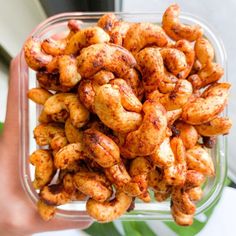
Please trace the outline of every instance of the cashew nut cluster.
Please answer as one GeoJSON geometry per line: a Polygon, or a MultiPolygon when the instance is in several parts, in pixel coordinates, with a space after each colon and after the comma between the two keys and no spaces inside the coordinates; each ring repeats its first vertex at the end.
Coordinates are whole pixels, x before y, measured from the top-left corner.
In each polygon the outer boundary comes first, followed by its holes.
{"type": "Polygon", "coordinates": [[[102,223],[115,220],[131,209],[135,198],[146,203],[155,200],[159,202],[170,199],[170,210],[177,225],[192,225],[196,207],[195,202],[200,200],[204,192],[203,184],[207,178],[213,178],[215,174],[215,166],[208,149],[213,147],[216,136],[228,134],[232,125],[230,118],[219,116],[227,105],[230,83],[219,82],[224,73],[223,67],[215,61],[214,50],[209,40],[204,35],[203,29],[197,25],[185,25],[179,17],[180,9],[177,4],[172,4],[164,13],[161,25],[145,22],[125,22],[112,13],[103,15],[96,25],[85,28],[82,21],[68,20],[68,32],[62,32],[61,36],[55,35],[46,39],[31,37],[24,43],[25,59],[29,67],[36,71],[38,87],[28,90],[28,98],[37,104],[40,113],[37,125],[34,130],[34,138],[39,148],[30,155],[29,162],[35,167],[35,177],[31,184],[39,193],[37,208],[42,218],[47,221],[53,218],[57,211],[57,206],[75,201],[86,201],[86,209],[89,216],[102,223]]]}

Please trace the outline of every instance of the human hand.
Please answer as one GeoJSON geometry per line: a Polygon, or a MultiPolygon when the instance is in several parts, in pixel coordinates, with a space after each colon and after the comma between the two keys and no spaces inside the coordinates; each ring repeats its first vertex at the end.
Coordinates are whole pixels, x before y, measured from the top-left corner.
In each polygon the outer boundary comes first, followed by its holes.
{"type": "Polygon", "coordinates": [[[20,130],[19,113],[19,95],[20,87],[17,70],[18,70],[19,55],[11,62],[10,73],[10,79],[8,96],[7,111],[3,134],[0,138],[0,149],[1,153],[0,158],[0,187],[1,191],[0,196],[0,207],[1,211],[0,218],[0,235],[3,236],[12,235],[10,236],[19,235],[25,235],[44,231],[48,231],[70,229],[86,228],[92,223],[89,221],[84,221],[80,222],[76,221],[72,222],[67,220],[59,219],[55,218],[49,222],[44,222],[39,216],[36,210],[36,208],[27,196],[22,187],[20,179],[19,163],[19,159],[18,159],[20,143],[19,134],[20,130]]]}

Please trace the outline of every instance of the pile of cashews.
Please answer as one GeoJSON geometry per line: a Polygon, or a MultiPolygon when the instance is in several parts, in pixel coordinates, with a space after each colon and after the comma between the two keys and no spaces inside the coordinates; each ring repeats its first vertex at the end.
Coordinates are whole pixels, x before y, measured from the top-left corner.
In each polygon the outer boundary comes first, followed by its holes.
{"type": "Polygon", "coordinates": [[[31,36],[24,45],[25,59],[29,67],[37,72],[38,87],[28,90],[28,97],[42,108],[38,119],[39,123],[34,130],[34,137],[40,148],[30,155],[30,163],[35,166],[35,178],[32,186],[39,191],[38,211],[44,220],[51,220],[55,214],[57,206],[73,201],[86,200],[87,213],[99,222],[108,222],[114,220],[131,209],[135,198],[147,203],[154,199],[159,202],[170,198],[172,215],[178,225],[192,225],[196,208],[195,202],[200,200],[203,194],[202,185],[208,177],[214,177],[215,171],[212,159],[206,148],[214,148],[217,135],[228,134],[232,124],[229,118],[219,116],[226,106],[230,87],[230,83],[218,82],[224,73],[223,68],[214,61],[214,50],[208,39],[204,37],[202,28],[197,25],[184,25],[178,18],[181,9],[174,3],[164,13],[161,26],[150,23],[132,23],[121,21],[112,13],[103,15],[94,27],[81,28],[82,24],[75,20],[69,20],[68,25],[69,33],[62,38],[52,38],[41,40],[31,36]]]}

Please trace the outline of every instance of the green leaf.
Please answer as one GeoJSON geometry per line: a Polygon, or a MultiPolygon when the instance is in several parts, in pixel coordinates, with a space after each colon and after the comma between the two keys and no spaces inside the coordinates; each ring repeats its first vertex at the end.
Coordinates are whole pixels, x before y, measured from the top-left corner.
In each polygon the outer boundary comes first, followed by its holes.
{"type": "Polygon", "coordinates": [[[0,122],[0,133],[2,133],[3,127],[3,123],[0,122]]]}
{"type": "Polygon", "coordinates": [[[203,223],[195,219],[193,224],[192,225],[187,227],[185,226],[180,226],[178,225],[174,222],[163,222],[178,235],[185,236],[193,236],[197,234],[205,225],[205,222],[203,223]]]}
{"type": "Polygon", "coordinates": [[[224,186],[229,186],[231,184],[232,180],[228,177],[225,179],[224,186]]]}
{"type": "Polygon", "coordinates": [[[122,224],[124,229],[125,235],[126,236],[144,236],[142,235],[149,236],[157,236],[145,222],[141,221],[123,221],[122,224]]]}
{"type": "Polygon", "coordinates": [[[105,223],[103,224],[95,222],[89,228],[84,230],[87,233],[92,236],[122,236],[111,221],[111,223],[105,223]]]}

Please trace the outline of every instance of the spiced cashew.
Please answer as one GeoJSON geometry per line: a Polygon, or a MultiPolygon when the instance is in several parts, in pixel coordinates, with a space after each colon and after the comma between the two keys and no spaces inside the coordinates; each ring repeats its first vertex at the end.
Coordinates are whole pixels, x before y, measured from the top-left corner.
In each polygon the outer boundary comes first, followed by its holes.
{"type": "Polygon", "coordinates": [[[119,148],[114,141],[107,136],[100,132],[94,129],[89,129],[84,132],[83,136],[83,140],[85,147],[86,153],[87,151],[88,156],[98,163],[101,167],[107,168],[112,166],[120,162],[120,153],[119,148]]]}
{"type": "Polygon", "coordinates": [[[148,184],[154,192],[154,194],[156,201],[161,202],[165,200],[170,196],[172,187],[165,181],[164,176],[164,172],[159,169],[155,169],[151,171],[150,170],[148,177],[148,184]]]}
{"type": "Polygon", "coordinates": [[[171,165],[164,168],[164,178],[167,183],[171,185],[177,186],[178,185],[183,185],[185,181],[186,177],[187,169],[186,158],[186,154],[184,145],[181,138],[177,137],[173,137],[170,142],[171,148],[174,154],[175,158],[175,162],[171,165]]]}
{"type": "Polygon", "coordinates": [[[89,117],[89,113],[87,109],[82,105],[78,98],[76,94],[68,93],[60,93],[54,95],[47,100],[44,105],[44,110],[48,115],[52,115],[60,113],[61,111],[65,111],[69,113],[71,121],[74,126],[79,128],[81,127],[88,121],[89,117]]]}
{"type": "Polygon", "coordinates": [[[43,52],[41,48],[41,44],[40,40],[34,37],[30,37],[25,43],[24,48],[25,59],[29,67],[36,71],[47,66],[47,64],[51,62],[53,58],[52,56],[47,54],[43,52]]]}
{"type": "Polygon", "coordinates": [[[111,183],[115,184],[118,188],[120,188],[127,184],[127,183],[131,181],[131,178],[128,172],[127,171],[125,166],[123,162],[118,163],[120,164],[116,164],[108,168],[105,168],[104,170],[105,174],[111,183]]]}
{"type": "Polygon", "coordinates": [[[98,89],[95,96],[95,111],[98,116],[103,123],[113,130],[120,132],[125,133],[132,131],[138,128],[139,125],[141,124],[142,118],[141,114],[139,113],[134,112],[125,110],[123,105],[122,103],[121,94],[119,90],[119,87],[114,85],[107,84],[98,88],[98,89]]]}
{"type": "Polygon", "coordinates": [[[143,120],[139,128],[134,131],[129,133],[126,138],[123,147],[121,148],[121,152],[124,156],[128,158],[132,158],[138,156],[146,156],[152,154],[155,150],[155,148],[163,142],[165,138],[166,133],[167,123],[166,111],[164,107],[159,103],[155,101],[151,100],[146,100],[143,106],[143,111],[144,115],[143,120]]]}
{"type": "Polygon", "coordinates": [[[107,200],[112,194],[112,189],[109,182],[104,175],[99,173],[86,171],[80,171],[75,174],[73,178],[74,178],[74,183],[76,188],[83,193],[87,195],[93,199],[99,202],[103,202],[107,200]]]}
{"type": "Polygon", "coordinates": [[[200,98],[198,98],[190,102],[189,102],[183,106],[182,119],[187,123],[195,125],[199,125],[205,123],[206,123],[214,119],[220,113],[221,113],[226,105],[229,92],[230,84],[226,83],[216,83],[208,87],[203,93],[200,98]]]}
{"type": "Polygon", "coordinates": [[[173,48],[161,48],[160,51],[162,57],[165,65],[168,70],[176,76],[187,67],[187,64],[185,54],[181,51],[177,49],[173,48]]]}
{"type": "Polygon", "coordinates": [[[110,201],[102,203],[94,200],[95,199],[89,199],[86,204],[86,209],[88,214],[99,222],[102,223],[108,222],[112,221],[116,219],[126,212],[130,205],[132,201],[132,197],[131,197],[126,194],[122,192],[117,192],[115,198],[110,201]]]}
{"type": "Polygon", "coordinates": [[[65,123],[65,134],[67,139],[69,143],[75,143],[82,142],[83,132],[79,129],[74,126],[71,121],[70,118],[68,118],[65,123]]]}
{"type": "Polygon", "coordinates": [[[170,145],[170,141],[169,137],[166,137],[163,142],[162,142],[158,148],[156,148],[155,152],[152,154],[150,156],[151,159],[156,166],[164,168],[170,166],[174,164],[175,158],[172,150],[170,145]]]}
{"type": "Polygon", "coordinates": [[[36,143],[40,146],[51,145],[52,149],[54,150],[58,150],[67,144],[67,139],[66,139],[64,130],[61,125],[59,125],[55,123],[49,123],[47,124],[41,124],[37,126],[34,130],[34,137],[36,141],[36,143]]]}
{"type": "Polygon", "coordinates": [[[143,77],[143,81],[145,92],[149,93],[157,89],[159,89],[164,92],[167,92],[173,90],[177,79],[174,75],[170,77],[170,74],[166,72],[164,65],[163,59],[161,55],[160,50],[157,48],[149,47],[142,50],[138,53],[136,54],[136,58],[138,65],[138,67],[143,77]]]}
{"type": "Polygon", "coordinates": [[[56,208],[57,207],[48,205],[41,200],[40,199],[37,203],[37,209],[41,217],[44,221],[48,221],[52,219],[54,216],[56,212],[56,208]]]}
{"type": "Polygon", "coordinates": [[[29,99],[30,99],[36,103],[42,105],[44,105],[47,99],[53,95],[53,94],[46,90],[42,88],[33,88],[31,89],[27,92],[27,95],[29,99]]]}
{"type": "Polygon", "coordinates": [[[179,79],[181,80],[178,80],[174,88],[174,90],[167,94],[162,94],[158,92],[158,90],[155,91],[149,94],[148,97],[149,99],[153,99],[160,102],[165,108],[168,111],[179,109],[181,109],[189,100],[193,92],[192,86],[191,83],[186,80],[185,80],[179,79]]]}
{"type": "Polygon", "coordinates": [[[89,27],[85,29],[82,29],[76,33],[69,39],[65,49],[65,54],[67,55],[74,54],[78,54],[82,48],[85,48],[93,44],[109,42],[110,38],[108,34],[102,29],[100,27],[92,26],[94,27],[89,27]]]}
{"type": "Polygon", "coordinates": [[[60,149],[55,155],[54,160],[55,167],[59,169],[64,169],[68,168],[68,166],[74,162],[74,161],[84,159],[83,145],[80,143],[72,143],[70,144],[69,144],[60,149]]]}
{"type": "Polygon", "coordinates": [[[162,22],[162,26],[168,36],[175,40],[185,39],[189,41],[194,41],[198,38],[202,36],[203,32],[202,28],[198,25],[186,25],[180,22],[179,17],[180,12],[180,8],[177,4],[173,4],[168,7],[163,15],[162,22]]]}
{"type": "Polygon", "coordinates": [[[125,36],[123,46],[127,49],[134,55],[135,55],[142,49],[149,45],[154,45],[160,47],[166,47],[169,42],[169,40],[167,36],[163,30],[160,26],[149,23],[135,23],[130,26],[125,36]]]}
{"type": "Polygon", "coordinates": [[[136,65],[136,61],[132,54],[129,51],[122,47],[118,46],[114,44],[109,44],[102,43],[98,44],[94,44],[81,50],[80,54],[77,58],[78,71],[83,78],[89,78],[95,74],[99,71],[103,69],[114,73],[118,78],[122,78],[128,70],[136,65]]]}
{"type": "Polygon", "coordinates": [[[201,37],[196,40],[195,45],[194,47],[197,59],[198,59],[202,66],[203,67],[209,63],[214,59],[214,50],[212,46],[209,41],[205,38],[203,37],[201,37]]]}
{"type": "Polygon", "coordinates": [[[180,51],[181,51],[185,54],[187,65],[182,71],[178,73],[177,77],[180,79],[186,79],[190,73],[192,69],[195,59],[195,52],[193,47],[190,42],[189,42],[186,40],[178,40],[174,46],[174,47],[180,51]]]}
{"type": "Polygon", "coordinates": [[[61,85],[60,81],[60,77],[59,73],[54,73],[42,72],[40,71],[36,73],[36,77],[40,87],[45,89],[60,92],[68,92],[72,88],[61,85]]]}
{"type": "Polygon", "coordinates": [[[196,170],[197,171],[207,176],[214,176],[215,172],[213,161],[212,161],[211,157],[205,149],[199,145],[196,145],[196,146],[186,151],[186,158],[188,169],[196,170]]]}
{"type": "Polygon", "coordinates": [[[199,136],[198,138],[198,133],[194,126],[190,125],[180,121],[178,121],[175,125],[176,129],[178,130],[180,134],[179,135],[182,140],[185,147],[187,149],[194,147],[197,143],[199,136]]]}
{"type": "Polygon", "coordinates": [[[43,41],[41,45],[42,49],[48,54],[52,55],[53,56],[58,56],[64,54],[65,49],[69,39],[77,32],[81,29],[80,28],[81,22],[74,20],[69,20],[67,25],[70,31],[69,32],[64,38],[56,39],[54,39],[55,37],[48,38],[44,40],[43,41]]]}
{"type": "Polygon", "coordinates": [[[203,136],[209,137],[213,136],[222,135],[228,134],[232,126],[232,122],[229,118],[225,117],[216,117],[216,118],[212,120],[207,123],[199,125],[196,125],[195,127],[198,133],[203,136]]]}
{"type": "Polygon", "coordinates": [[[49,183],[52,179],[55,172],[55,170],[52,156],[50,152],[51,151],[39,149],[31,154],[30,157],[30,163],[35,166],[35,178],[33,182],[33,185],[35,189],[39,189],[43,187],[49,183]]]}

